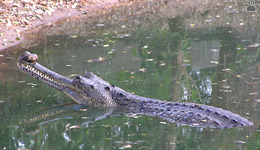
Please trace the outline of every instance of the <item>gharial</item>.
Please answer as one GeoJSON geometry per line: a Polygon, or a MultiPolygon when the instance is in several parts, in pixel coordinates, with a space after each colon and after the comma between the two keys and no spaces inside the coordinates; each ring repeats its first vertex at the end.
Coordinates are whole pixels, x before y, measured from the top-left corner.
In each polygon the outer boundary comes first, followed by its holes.
{"type": "Polygon", "coordinates": [[[128,92],[107,82],[95,75],[91,72],[87,72],[85,76],[76,75],[73,77],[66,77],[48,69],[38,63],[38,55],[25,51],[18,59],[17,65],[21,71],[32,76],[36,79],[39,80],[48,85],[63,92],[73,99],[76,103],[90,105],[94,107],[109,108],[120,108],[135,113],[139,113],[147,115],[159,117],[168,121],[195,127],[212,128],[226,128],[246,126],[250,126],[254,124],[247,119],[229,111],[211,106],[193,103],[183,102],[170,102],[138,96],[128,92]]]}

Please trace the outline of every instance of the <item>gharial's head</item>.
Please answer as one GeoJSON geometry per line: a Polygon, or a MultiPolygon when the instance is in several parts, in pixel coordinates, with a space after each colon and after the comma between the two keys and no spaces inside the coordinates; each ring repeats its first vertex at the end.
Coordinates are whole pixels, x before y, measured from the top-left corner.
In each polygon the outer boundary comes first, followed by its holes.
{"type": "Polygon", "coordinates": [[[75,75],[72,77],[66,77],[50,70],[36,62],[39,60],[37,55],[26,51],[19,57],[17,65],[20,70],[47,84],[48,85],[66,93],[69,96],[76,102],[80,104],[91,104],[95,106],[99,106],[106,107],[114,106],[117,104],[112,100],[113,92],[116,87],[112,85],[90,72],[86,73],[86,76],[75,75]]]}

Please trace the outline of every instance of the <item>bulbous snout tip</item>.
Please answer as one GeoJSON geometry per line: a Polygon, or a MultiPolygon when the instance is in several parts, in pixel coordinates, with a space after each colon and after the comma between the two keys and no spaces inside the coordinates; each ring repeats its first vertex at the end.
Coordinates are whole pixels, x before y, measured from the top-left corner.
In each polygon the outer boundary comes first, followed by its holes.
{"type": "Polygon", "coordinates": [[[27,64],[34,63],[38,61],[38,55],[30,53],[31,52],[26,51],[18,58],[18,62],[20,63],[24,63],[27,64]]]}

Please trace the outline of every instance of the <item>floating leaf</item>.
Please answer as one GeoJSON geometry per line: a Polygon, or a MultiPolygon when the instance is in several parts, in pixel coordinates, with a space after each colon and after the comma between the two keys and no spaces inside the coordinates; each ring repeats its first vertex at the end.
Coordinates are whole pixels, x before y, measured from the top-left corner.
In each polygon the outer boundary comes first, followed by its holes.
{"type": "Polygon", "coordinates": [[[195,123],[191,125],[195,126],[199,126],[201,124],[195,123]]]}
{"type": "Polygon", "coordinates": [[[132,145],[128,144],[120,147],[118,148],[121,149],[132,148],[132,145]]]}
{"type": "Polygon", "coordinates": [[[260,103],[260,99],[256,99],[254,100],[258,103],[260,103]]]}
{"type": "Polygon", "coordinates": [[[153,51],[147,51],[147,53],[149,56],[152,52],[153,51]]]}
{"type": "Polygon", "coordinates": [[[87,60],[88,63],[93,63],[95,61],[91,60],[87,60]]]}
{"type": "Polygon", "coordinates": [[[166,64],[165,63],[161,63],[160,66],[165,66],[166,64]]]}
{"type": "Polygon", "coordinates": [[[103,45],[103,47],[110,47],[108,46],[110,45],[107,44],[103,45]]]}
{"type": "Polygon", "coordinates": [[[210,63],[214,64],[218,64],[218,61],[210,61],[210,63]]]}
{"type": "Polygon", "coordinates": [[[20,37],[16,37],[16,40],[20,40],[20,37]]]}
{"type": "Polygon", "coordinates": [[[228,86],[222,86],[222,88],[226,89],[230,89],[232,87],[228,86]]]}
{"type": "Polygon", "coordinates": [[[253,93],[249,93],[250,97],[251,96],[259,94],[255,92],[253,93]]]}
{"type": "Polygon", "coordinates": [[[146,59],[147,62],[149,62],[153,61],[153,59],[146,59]]]}
{"type": "Polygon", "coordinates": [[[27,81],[18,81],[18,83],[25,83],[27,81]]]}
{"type": "Polygon", "coordinates": [[[98,24],[95,26],[100,27],[104,27],[106,25],[102,24],[98,24]]]}
{"type": "Polygon", "coordinates": [[[190,63],[192,61],[188,60],[184,60],[185,63],[190,63]]]}
{"type": "Polygon", "coordinates": [[[68,129],[82,128],[81,127],[80,125],[74,125],[72,127],[71,125],[68,129]]]}
{"type": "Polygon", "coordinates": [[[106,141],[111,140],[113,139],[111,138],[105,138],[106,141]]]}
{"type": "Polygon", "coordinates": [[[82,111],[86,112],[88,110],[86,109],[80,109],[80,111],[82,111]]]}
{"type": "Polygon", "coordinates": [[[113,54],[113,51],[109,51],[108,54],[113,54]]]}
{"type": "Polygon", "coordinates": [[[234,141],[234,143],[243,144],[247,143],[244,141],[236,140],[238,141],[234,141]]]}
{"type": "Polygon", "coordinates": [[[228,93],[232,92],[232,90],[221,90],[224,92],[228,93]]]}
{"type": "Polygon", "coordinates": [[[147,136],[149,134],[145,133],[142,133],[141,136],[147,136]]]}
{"type": "Polygon", "coordinates": [[[215,49],[211,49],[212,52],[217,52],[219,50],[215,49]]]}
{"type": "Polygon", "coordinates": [[[195,24],[190,24],[190,27],[193,27],[191,28],[195,27],[195,24]]]}
{"type": "Polygon", "coordinates": [[[232,69],[227,68],[226,69],[222,69],[222,71],[230,71],[232,69]]]}
{"type": "Polygon", "coordinates": [[[69,37],[73,38],[77,38],[79,36],[77,35],[72,35],[69,37]]]}
{"type": "Polygon", "coordinates": [[[146,45],[141,49],[147,49],[149,47],[146,45]]]}
{"type": "Polygon", "coordinates": [[[97,62],[101,62],[105,61],[105,58],[101,57],[99,57],[99,60],[98,58],[97,62]]]}
{"type": "Polygon", "coordinates": [[[139,71],[141,72],[145,72],[147,70],[144,68],[140,68],[139,71]]]}
{"type": "Polygon", "coordinates": [[[126,125],[127,125],[131,124],[128,122],[123,123],[126,125]]]}

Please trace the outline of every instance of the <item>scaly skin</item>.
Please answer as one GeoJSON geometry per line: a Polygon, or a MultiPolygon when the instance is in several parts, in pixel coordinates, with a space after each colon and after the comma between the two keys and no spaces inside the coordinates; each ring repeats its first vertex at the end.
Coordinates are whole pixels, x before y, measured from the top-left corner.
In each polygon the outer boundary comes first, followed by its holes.
{"type": "Polygon", "coordinates": [[[179,124],[183,124],[195,127],[220,128],[226,128],[246,126],[251,126],[253,123],[242,117],[229,111],[224,110],[216,107],[191,103],[169,102],[138,96],[125,91],[107,82],[90,72],[83,76],[76,75],[75,77],[69,78],[52,71],[37,63],[38,57],[36,54],[32,54],[28,52],[24,52],[18,59],[17,65],[20,70],[47,84],[48,85],[63,92],[72,98],[77,103],[91,105],[94,107],[106,108],[117,107],[137,113],[140,113],[152,116],[156,116],[164,119],[170,122],[175,122],[179,124]]]}

